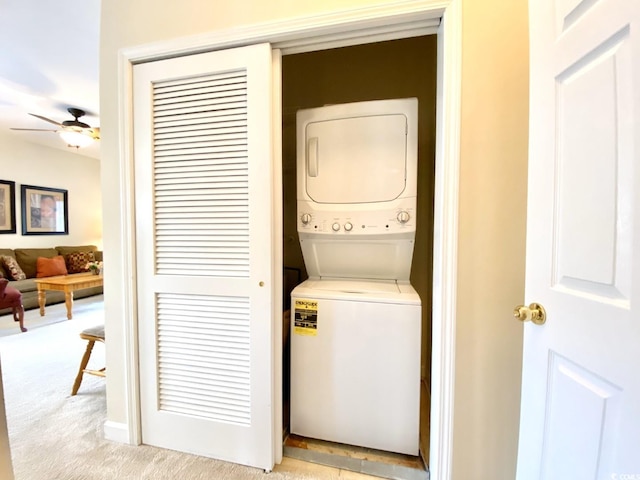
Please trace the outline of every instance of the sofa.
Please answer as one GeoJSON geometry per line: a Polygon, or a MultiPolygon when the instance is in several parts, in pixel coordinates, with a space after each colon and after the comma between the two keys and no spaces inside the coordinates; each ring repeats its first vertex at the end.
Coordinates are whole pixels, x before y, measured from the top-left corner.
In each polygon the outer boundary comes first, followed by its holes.
{"type": "MultiPolygon", "coordinates": [[[[43,260],[38,261],[38,258],[57,260],[62,257],[70,274],[77,273],[83,270],[88,260],[102,261],[102,253],[93,245],[82,245],[78,246],[59,246],[51,248],[30,248],[0,249],[0,276],[9,280],[8,285],[17,289],[21,292],[23,305],[25,310],[39,308],[37,287],[35,281],[37,277],[39,265],[43,264],[43,260]],[[9,268],[6,264],[13,265],[10,259],[4,257],[12,257],[14,262],[17,263],[24,275],[16,275],[27,277],[19,280],[14,279],[16,272],[9,268]]],[[[103,286],[74,291],[74,299],[84,298],[90,296],[103,294],[103,286]]],[[[54,291],[47,291],[46,298],[46,305],[64,302],[64,292],[54,291]]],[[[12,313],[11,308],[0,310],[0,315],[12,313]]],[[[44,273],[41,268],[40,274],[44,273]]]]}

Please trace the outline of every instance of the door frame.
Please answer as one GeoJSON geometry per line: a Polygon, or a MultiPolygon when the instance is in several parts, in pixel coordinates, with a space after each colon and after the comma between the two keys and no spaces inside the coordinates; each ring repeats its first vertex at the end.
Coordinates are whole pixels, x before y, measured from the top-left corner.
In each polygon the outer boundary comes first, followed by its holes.
{"type": "MultiPolygon", "coordinates": [[[[206,34],[155,43],[121,50],[118,56],[118,108],[121,182],[123,194],[120,216],[123,235],[122,254],[128,265],[135,265],[135,223],[134,208],[132,89],[133,68],[135,64],[173,57],[264,42],[269,42],[274,49],[286,54],[389,40],[434,33],[438,35],[437,65],[436,159],[434,219],[430,440],[429,470],[432,480],[450,479],[452,470],[457,275],[460,102],[462,15],[461,0],[410,0],[386,5],[366,7],[216,31],[206,34]]],[[[130,444],[141,444],[139,388],[136,297],[136,276],[134,271],[123,286],[125,359],[127,438],[130,444]]],[[[274,463],[280,463],[282,456],[281,416],[282,412],[282,367],[274,375],[274,463]]],[[[282,344],[281,323],[275,320],[273,336],[274,366],[281,365],[282,344]]],[[[282,239],[279,233],[273,241],[277,250],[272,259],[276,283],[282,267],[282,239]]],[[[274,288],[272,319],[280,319],[282,314],[281,288],[274,288]]],[[[282,209],[274,207],[273,223],[277,226],[282,224],[282,209]]],[[[274,187],[281,184],[281,165],[274,165],[274,187]]],[[[280,146],[281,140],[277,137],[274,163],[281,163],[280,146]]],[[[277,127],[273,137],[280,135],[277,127]]]]}

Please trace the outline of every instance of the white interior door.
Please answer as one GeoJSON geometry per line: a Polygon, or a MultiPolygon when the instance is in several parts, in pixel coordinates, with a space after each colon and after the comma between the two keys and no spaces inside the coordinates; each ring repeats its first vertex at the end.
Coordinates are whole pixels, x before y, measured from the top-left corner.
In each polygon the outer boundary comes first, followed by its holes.
{"type": "Polygon", "coordinates": [[[640,138],[640,2],[633,0],[530,0],[531,76],[530,142],[528,200],[526,302],[538,302],[546,308],[548,318],[543,326],[526,323],[525,334],[521,420],[517,479],[603,479],[640,478],[640,316],[640,215],[638,142],[640,138]]]}
{"type": "Polygon", "coordinates": [[[272,161],[271,48],[266,44],[152,62],[134,66],[134,141],[140,389],[143,443],[269,469],[274,465],[272,434],[273,428],[272,281],[272,206],[273,202],[272,161]]]}

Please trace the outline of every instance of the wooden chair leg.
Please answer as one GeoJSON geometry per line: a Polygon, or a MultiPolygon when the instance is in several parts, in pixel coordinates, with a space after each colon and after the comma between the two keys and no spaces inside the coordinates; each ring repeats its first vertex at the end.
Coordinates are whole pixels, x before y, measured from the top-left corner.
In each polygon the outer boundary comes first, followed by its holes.
{"type": "Polygon", "coordinates": [[[27,330],[28,329],[24,327],[24,310],[23,305],[18,306],[20,307],[13,307],[13,309],[12,309],[14,321],[19,322],[19,326],[22,332],[26,332],[27,330]]]}
{"type": "Polygon", "coordinates": [[[89,340],[83,357],[81,362],[80,367],[73,386],[71,395],[73,396],[76,395],[81,384],[83,376],[84,371],[89,361],[90,356],[95,343],[95,340],[89,340]]]}

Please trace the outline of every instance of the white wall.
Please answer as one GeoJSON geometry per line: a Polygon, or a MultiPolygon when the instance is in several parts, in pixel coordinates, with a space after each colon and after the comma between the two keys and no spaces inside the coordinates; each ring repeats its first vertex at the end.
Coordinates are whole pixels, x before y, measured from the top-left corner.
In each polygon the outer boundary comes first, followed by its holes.
{"type": "Polygon", "coordinates": [[[11,134],[0,134],[0,179],[16,182],[16,234],[0,234],[0,248],[10,248],[53,247],[59,245],[71,245],[92,244],[102,248],[102,205],[100,164],[99,160],[74,153],[68,153],[63,150],[54,149],[23,141],[11,134]],[[21,201],[20,188],[21,184],[64,189],[68,190],[69,228],[69,235],[39,235],[23,236],[21,232],[21,201]]]}
{"type": "MultiPolygon", "coordinates": [[[[527,0],[489,0],[479,1],[463,0],[463,24],[461,166],[459,260],[458,264],[457,331],[453,471],[453,479],[512,479],[515,475],[520,393],[522,342],[522,326],[511,318],[512,308],[524,300],[524,260],[526,201],[528,106],[527,0]]],[[[159,3],[153,0],[111,0],[102,4],[101,39],[101,116],[102,156],[111,160],[103,165],[103,192],[114,201],[104,212],[105,234],[105,251],[119,266],[106,269],[105,296],[106,320],[110,338],[106,353],[110,374],[107,378],[108,419],[116,425],[128,422],[125,393],[127,377],[124,368],[124,312],[122,284],[132,274],[125,258],[117,258],[124,234],[119,225],[122,192],[118,135],[118,51],[122,48],[252,24],[366,6],[392,4],[396,1],[353,0],[295,1],[237,0],[233,2],[213,2],[206,0],[187,0],[159,3]]]]}

